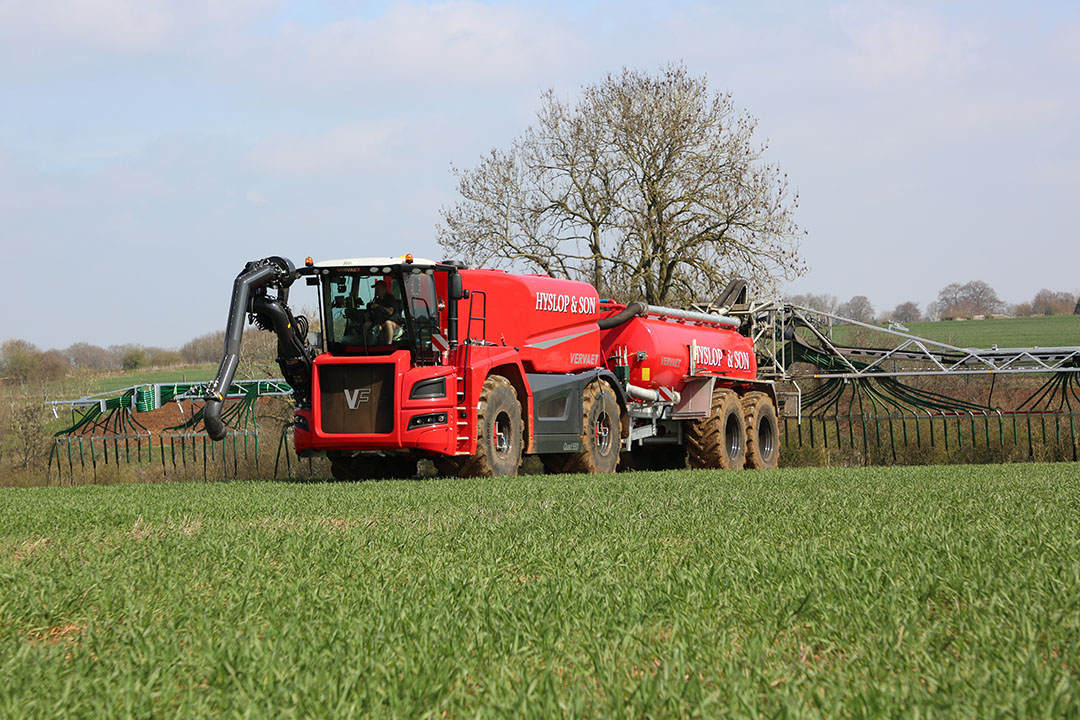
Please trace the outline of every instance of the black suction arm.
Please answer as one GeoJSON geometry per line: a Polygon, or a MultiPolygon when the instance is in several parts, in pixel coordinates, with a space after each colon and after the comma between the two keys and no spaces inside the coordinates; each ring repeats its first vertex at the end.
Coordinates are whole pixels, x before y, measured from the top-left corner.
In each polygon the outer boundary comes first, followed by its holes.
{"type": "Polygon", "coordinates": [[[223,439],[227,432],[221,417],[222,405],[234,378],[239,362],[239,352],[247,313],[256,313],[258,317],[268,315],[279,337],[279,356],[283,345],[288,345],[294,353],[299,345],[300,354],[305,357],[308,353],[301,342],[295,342],[293,329],[297,326],[285,302],[288,288],[296,278],[295,266],[289,260],[279,257],[271,257],[248,263],[235,280],[224,339],[223,357],[216,376],[207,388],[203,417],[207,434],[215,441],[223,439]],[[278,298],[269,298],[267,289],[278,289],[278,298]],[[287,343],[283,337],[283,331],[289,336],[287,343]],[[281,314],[285,316],[283,322],[278,319],[281,314]]]}

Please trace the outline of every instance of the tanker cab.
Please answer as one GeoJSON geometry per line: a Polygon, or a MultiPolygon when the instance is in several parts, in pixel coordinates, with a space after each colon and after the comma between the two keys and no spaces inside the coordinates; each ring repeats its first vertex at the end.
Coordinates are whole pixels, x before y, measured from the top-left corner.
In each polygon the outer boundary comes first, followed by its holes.
{"type": "Polygon", "coordinates": [[[368,356],[389,355],[402,350],[410,351],[413,366],[443,364],[449,341],[452,310],[444,299],[448,285],[448,274],[456,272],[456,268],[441,267],[432,261],[415,260],[409,257],[407,262],[373,262],[389,258],[334,261],[315,265],[322,287],[321,305],[326,348],[333,356],[368,356]]]}

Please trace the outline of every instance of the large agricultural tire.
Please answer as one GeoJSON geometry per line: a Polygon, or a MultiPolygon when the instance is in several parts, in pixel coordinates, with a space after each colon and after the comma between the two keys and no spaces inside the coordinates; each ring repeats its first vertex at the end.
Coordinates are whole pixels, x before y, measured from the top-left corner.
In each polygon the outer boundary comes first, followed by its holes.
{"type": "Polygon", "coordinates": [[[753,469],[770,469],[778,467],[779,453],[779,430],[775,407],[771,398],[765,393],[754,391],[744,395],[741,400],[746,429],[746,454],[745,467],[753,469]]]}
{"type": "Polygon", "coordinates": [[[740,469],[744,466],[746,447],[746,425],[739,399],[734,390],[716,389],[713,394],[712,411],[709,417],[688,422],[685,427],[684,442],[689,467],[696,469],[740,469]]]}
{"type": "Polygon", "coordinates": [[[462,477],[516,476],[521,462],[523,447],[523,423],[520,403],[513,387],[507,379],[498,375],[491,375],[484,382],[477,410],[477,453],[466,458],[457,473],[462,477]]]}
{"type": "Polygon", "coordinates": [[[416,476],[418,469],[418,462],[415,458],[408,456],[394,456],[360,455],[359,456],[331,458],[330,463],[331,476],[336,480],[344,482],[351,482],[397,478],[410,478],[416,476]]]}
{"type": "Polygon", "coordinates": [[[582,446],[580,452],[545,454],[540,457],[547,473],[586,473],[591,474],[616,472],[620,457],[621,435],[620,408],[614,392],[608,384],[601,380],[594,380],[585,388],[582,401],[583,424],[582,429],[582,446]]]}

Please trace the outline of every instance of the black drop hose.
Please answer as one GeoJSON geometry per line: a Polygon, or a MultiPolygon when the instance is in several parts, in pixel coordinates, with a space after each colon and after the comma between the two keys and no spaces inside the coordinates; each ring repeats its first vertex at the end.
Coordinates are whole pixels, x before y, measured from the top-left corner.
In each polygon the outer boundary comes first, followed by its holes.
{"type": "Polygon", "coordinates": [[[633,301],[617,314],[607,317],[599,319],[597,323],[600,329],[604,330],[612,328],[622,324],[635,317],[641,316],[647,314],[648,306],[640,301],[633,301]]]}
{"type": "Polygon", "coordinates": [[[239,363],[239,351],[243,333],[245,318],[251,298],[252,290],[272,278],[281,276],[283,268],[272,262],[251,267],[251,264],[235,278],[224,341],[223,357],[216,376],[207,387],[203,412],[203,420],[207,433],[212,440],[219,441],[225,437],[226,429],[221,419],[221,412],[224,399],[233,380],[239,363]]]}

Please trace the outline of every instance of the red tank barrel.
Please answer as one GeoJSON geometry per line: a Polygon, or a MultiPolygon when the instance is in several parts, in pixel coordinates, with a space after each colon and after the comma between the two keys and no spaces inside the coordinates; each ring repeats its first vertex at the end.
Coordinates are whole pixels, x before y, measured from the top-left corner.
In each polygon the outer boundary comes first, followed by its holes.
{"type": "MultiPolygon", "coordinates": [[[[675,318],[673,313],[650,307],[650,315],[636,317],[600,333],[601,348],[609,368],[613,369],[621,356],[627,359],[630,368],[629,381],[632,385],[652,389],[664,387],[682,391],[688,377],[696,375],[709,375],[739,380],[755,380],[757,371],[752,341],[728,324],[729,318],[724,318],[718,322],[701,313],[687,313],[688,317],[675,318]]],[[[624,309],[624,305],[604,303],[601,316],[609,317],[624,309]]]]}

